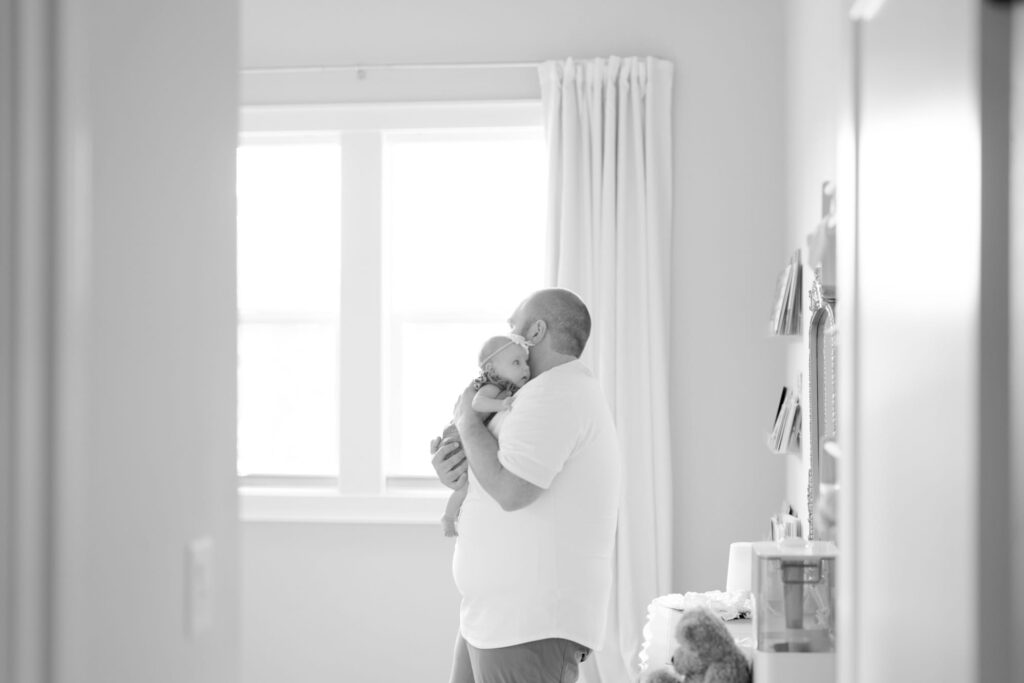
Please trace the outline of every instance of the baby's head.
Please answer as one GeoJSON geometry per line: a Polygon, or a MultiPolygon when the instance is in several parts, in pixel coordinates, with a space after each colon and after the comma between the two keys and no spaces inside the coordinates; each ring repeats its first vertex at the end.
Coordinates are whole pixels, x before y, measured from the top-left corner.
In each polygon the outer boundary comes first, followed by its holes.
{"type": "Polygon", "coordinates": [[[479,366],[482,371],[513,383],[517,387],[522,387],[530,378],[530,370],[528,362],[528,351],[524,346],[505,336],[496,336],[487,340],[480,351],[479,358],[479,366]]]}

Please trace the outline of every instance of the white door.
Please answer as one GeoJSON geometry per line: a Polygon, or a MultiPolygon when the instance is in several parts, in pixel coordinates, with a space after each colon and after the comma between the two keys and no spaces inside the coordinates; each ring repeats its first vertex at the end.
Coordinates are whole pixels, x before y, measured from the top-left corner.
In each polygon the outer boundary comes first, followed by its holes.
{"type": "Polygon", "coordinates": [[[237,679],[237,512],[235,460],[235,327],[234,170],[237,135],[238,5],[236,0],[169,3],[158,0],[0,0],[0,683],[226,683],[237,679]],[[203,562],[185,563],[196,547],[204,548],[203,562]]]}
{"type": "Polygon", "coordinates": [[[844,460],[848,545],[854,552],[841,581],[844,604],[853,614],[841,639],[850,649],[840,653],[843,681],[1010,681],[1011,506],[1008,392],[1008,299],[1009,53],[1008,6],[974,0],[890,0],[855,4],[870,11],[855,28],[851,45],[855,92],[857,202],[849,214],[857,227],[844,262],[854,267],[843,280],[855,288],[846,318],[851,340],[847,379],[841,388],[848,401],[852,446],[844,460]]]}

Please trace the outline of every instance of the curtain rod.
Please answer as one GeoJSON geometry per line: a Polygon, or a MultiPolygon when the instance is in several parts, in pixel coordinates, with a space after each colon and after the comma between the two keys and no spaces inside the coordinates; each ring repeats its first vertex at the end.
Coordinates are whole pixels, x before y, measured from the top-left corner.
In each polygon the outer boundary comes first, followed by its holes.
{"type": "Polygon", "coordinates": [[[312,73],[347,71],[394,70],[443,69],[478,69],[501,68],[537,68],[542,62],[537,61],[527,62],[487,62],[465,63],[395,63],[373,64],[327,65],[280,67],[259,67],[243,68],[241,73],[250,74],[312,73]]]}

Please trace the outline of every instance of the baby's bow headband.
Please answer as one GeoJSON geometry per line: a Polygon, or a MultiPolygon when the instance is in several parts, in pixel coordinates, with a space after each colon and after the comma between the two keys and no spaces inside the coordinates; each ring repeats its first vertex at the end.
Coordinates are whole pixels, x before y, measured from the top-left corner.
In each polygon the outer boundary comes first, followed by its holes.
{"type": "Polygon", "coordinates": [[[507,336],[509,341],[501,346],[482,360],[480,363],[480,367],[482,367],[502,351],[511,345],[516,344],[520,346],[529,354],[529,348],[533,345],[522,336],[516,333],[509,333],[507,336]]]}

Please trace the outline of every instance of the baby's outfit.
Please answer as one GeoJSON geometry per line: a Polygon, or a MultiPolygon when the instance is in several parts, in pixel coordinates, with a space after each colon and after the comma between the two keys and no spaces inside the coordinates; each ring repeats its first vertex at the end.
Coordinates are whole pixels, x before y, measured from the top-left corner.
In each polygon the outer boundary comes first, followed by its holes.
{"type": "Polygon", "coordinates": [[[514,382],[500,377],[493,370],[481,371],[481,373],[472,383],[473,388],[477,391],[485,385],[492,384],[498,387],[503,391],[508,391],[513,394],[518,388],[514,382]]]}
{"type": "MultiPolygon", "coordinates": [[[[465,486],[451,494],[442,522],[446,536],[457,536],[455,523],[466,495],[466,490],[465,486]]],[[[512,396],[518,389],[514,382],[500,377],[492,371],[482,371],[480,375],[472,381],[472,386],[475,391],[479,391],[484,385],[495,385],[503,392],[507,391],[512,396]]],[[[458,433],[453,421],[447,425],[442,434],[442,440],[451,437],[458,438],[458,433]]],[[[487,426],[497,413],[489,413],[482,422],[487,426]]]]}

